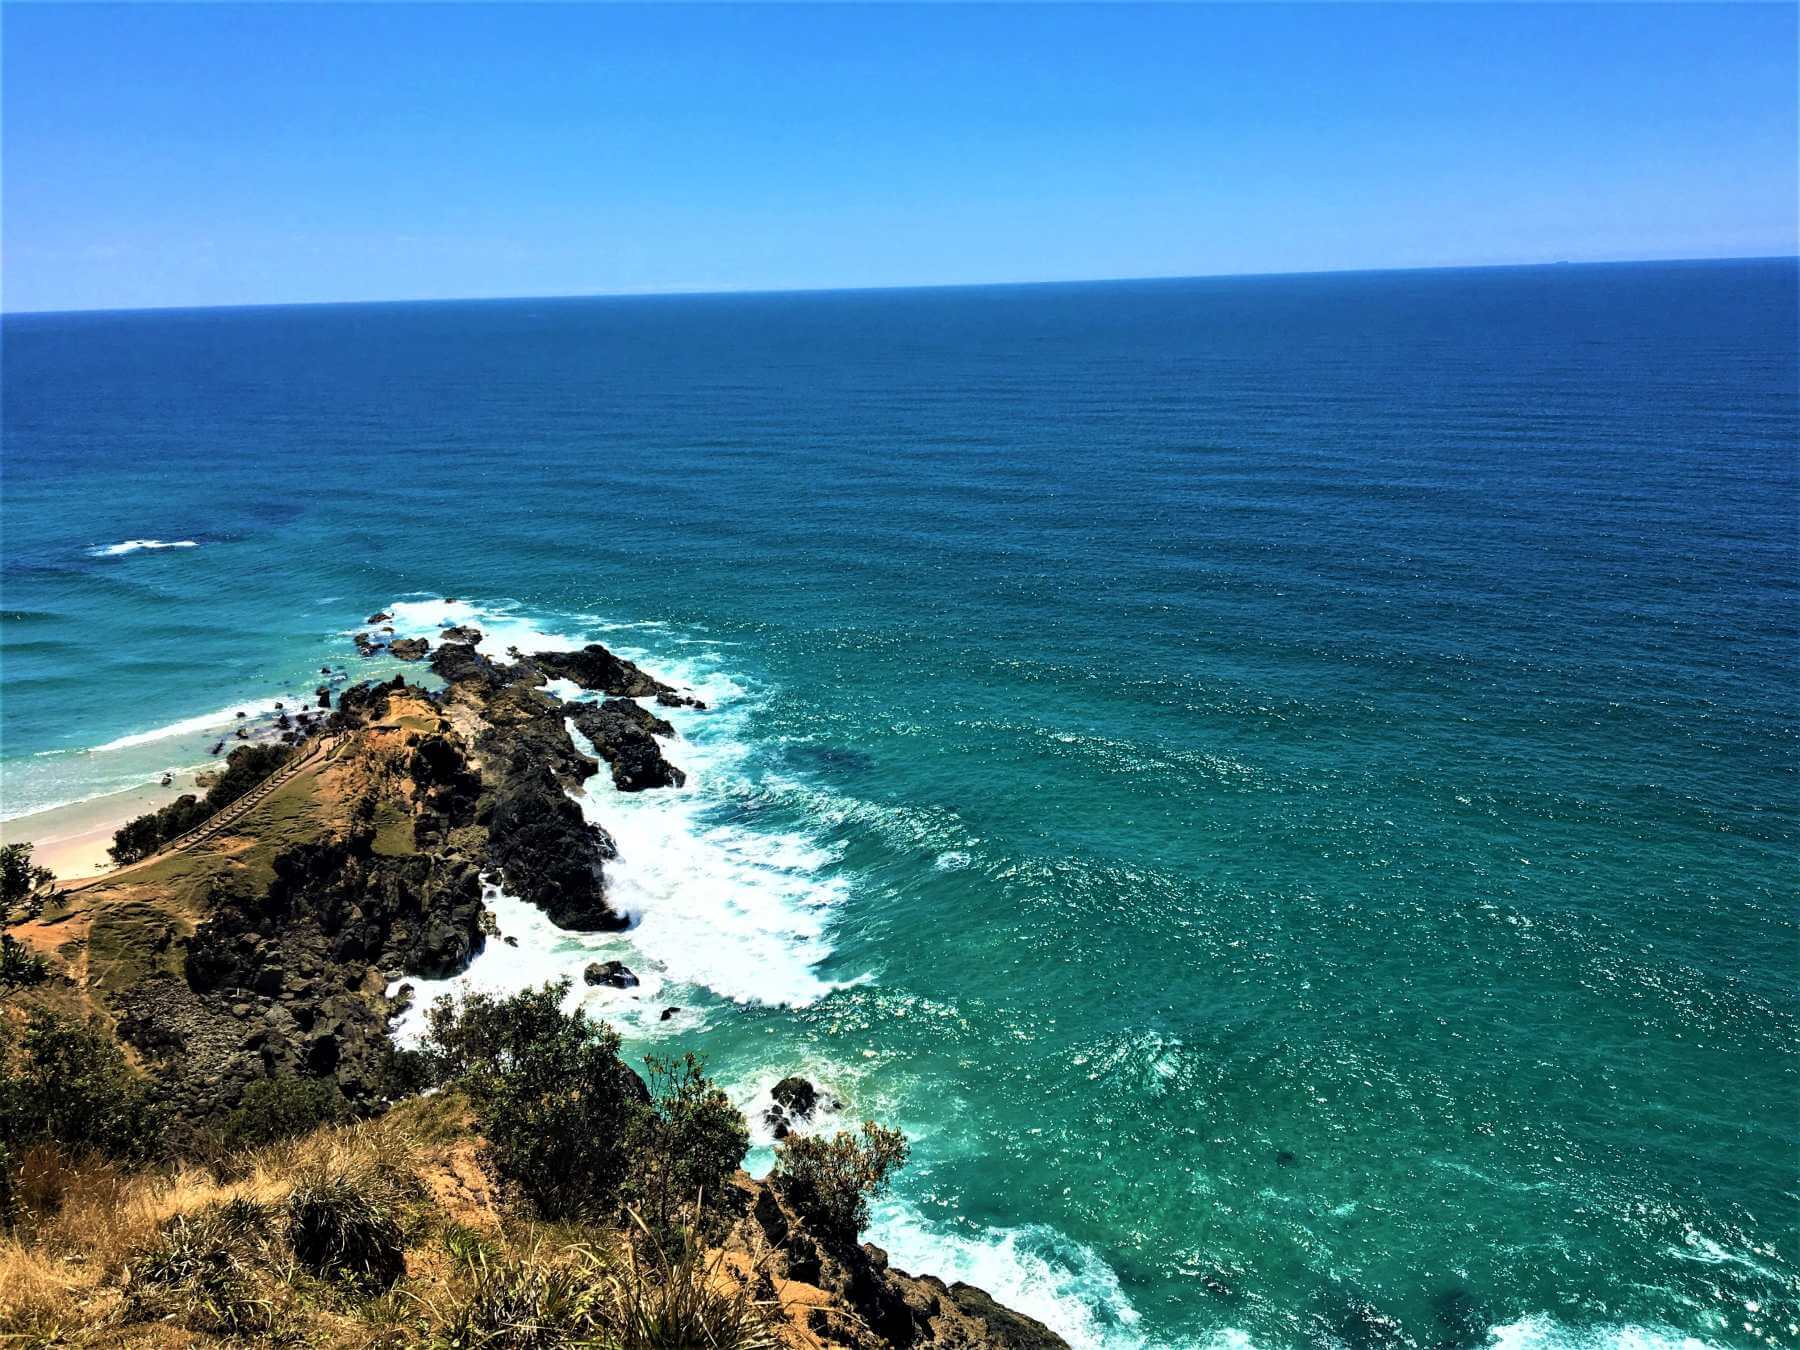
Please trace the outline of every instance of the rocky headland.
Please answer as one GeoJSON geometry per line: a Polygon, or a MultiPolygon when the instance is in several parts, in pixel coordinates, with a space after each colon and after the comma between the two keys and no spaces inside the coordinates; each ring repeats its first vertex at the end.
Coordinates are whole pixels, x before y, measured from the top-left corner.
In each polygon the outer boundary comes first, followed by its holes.
{"type": "MultiPolygon", "coordinates": [[[[52,975],[27,1001],[105,1020],[172,1115],[175,1138],[201,1142],[266,1082],[301,1078],[330,1085],[355,1116],[378,1116],[410,1090],[388,1026],[404,1005],[407,978],[439,979],[462,970],[495,932],[483,902],[483,878],[541,909],[559,928],[603,932],[628,926],[607,895],[614,840],[586,818],[570,793],[604,768],[620,791],[664,791],[684,784],[673,725],[648,706],[704,708],[704,704],[601,646],[492,658],[479,650],[480,632],[452,627],[432,643],[376,631],[357,634],[357,649],[427,663],[433,687],[399,676],[320,693],[318,714],[280,729],[289,757],[262,787],[193,828],[173,847],[61,892],[9,934],[48,962],[52,975]],[[551,680],[569,681],[598,700],[564,702],[546,690],[551,680]]],[[[776,1254],[768,1270],[797,1344],[870,1346],[1061,1345],[1052,1332],[973,1289],[894,1271],[878,1248],[813,1230],[772,1186],[738,1174],[736,1241],[776,1254]]],[[[770,1114],[778,1135],[805,1126],[819,1100],[810,1083],[785,1079],[770,1114]]],[[[590,966],[587,982],[627,988],[637,976],[616,961],[590,966]]]]}

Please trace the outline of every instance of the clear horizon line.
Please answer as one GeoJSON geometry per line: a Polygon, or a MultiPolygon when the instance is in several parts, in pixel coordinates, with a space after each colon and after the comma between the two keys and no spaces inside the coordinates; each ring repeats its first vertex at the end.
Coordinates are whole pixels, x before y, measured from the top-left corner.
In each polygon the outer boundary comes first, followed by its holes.
{"type": "Polygon", "coordinates": [[[921,290],[959,290],[1327,276],[1343,276],[1448,271],[1518,270],[1557,267],[1613,267],[1655,263],[1695,264],[1800,261],[1800,253],[1735,255],[1646,257],[1522,262],[1307,269],[1273,271],[1050,278],[1022,280],[799,286],[755,286],[702,289],[661,289],[501,295],[425,296],[144,306],[90,306],[50,309],[7,309],[0,305],[0,318],[37,317],[84,314],[144,314],[377,305],[467,304],[635,299],[847,294],[921,290]]]}

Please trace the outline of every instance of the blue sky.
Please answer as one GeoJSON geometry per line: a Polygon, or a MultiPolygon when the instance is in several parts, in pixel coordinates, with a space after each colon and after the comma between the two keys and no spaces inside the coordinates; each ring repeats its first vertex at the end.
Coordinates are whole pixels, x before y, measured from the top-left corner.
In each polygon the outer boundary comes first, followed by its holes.
{"type": "Polygon", "coordinates": [[[7,5],[4,15],[3,297],[8,310],[438,297],[923,284],[1796,252],[1796,10],[1792,5],[983,7],[7,5]]]}

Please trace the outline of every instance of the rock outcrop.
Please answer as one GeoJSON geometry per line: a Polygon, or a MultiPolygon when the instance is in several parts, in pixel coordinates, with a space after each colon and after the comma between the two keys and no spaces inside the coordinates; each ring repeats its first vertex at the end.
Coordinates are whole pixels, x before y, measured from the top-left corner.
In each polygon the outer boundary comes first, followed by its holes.
{"type": "Polygon", "coordinates": [[[588,963],[584,970],[584,983],[590,986],[603,986],[617,988],[629,988],[638,986],[640,982],[636,974],[618,960],[588,963]]]}
{"type": "Polygon", "coordinates": [[[831,1237],[805,1221],[771,1181],[755,1181],[740,1172],[735,1182],[743,1214],[726,1243],[727,1252],[766,1253],[764,1270],[784,1305],[804,1319],[804,1332],[825,1343],[860,1350],[919,1350],[955,1347],[996,1347],[1002,1350],[1067,1350],[1066,1342],[1037,1320],[1002,1306],[981,1288],[961,1282],[950,1284],[931,1276],[914,1276],[892,1267],[881,1247],[831,1237]],[[794,1285],[814,1287],[826,1296],[810,1298],[794,1285]]]}
{"type": "Polygon", "coordinates": [[[599,705],[571,704],[566,710],[570,720],[609,765],[614,783],[623,792],[682,786],[686,780],[684,772],[667,761],[655,737],[674,735],[671,724],[626,698],[609,698],[599,705]]]}
{"type": "Polygon", "coordinates": [[[812,1118],[818,1108],[822,1106],[828,1110],[837,1110],[838,1102],[820,1091],[804,1077],[790,1076],[779,1081],[770,1092],[774,1103],[764,1111],[763,1118],[777,1140],[787,1137],[795,1126],[812,1118]]]}
{"type": "Polygon", "coordinates": [[[530,658],[537,668],[552,676],[569,679],[584,689],[612,696],[629,698],[676,693],[671,687],[655,679],[628,660],[617,656],[600,644],[591,644],[576,652],[540,652],[530,658]]]}

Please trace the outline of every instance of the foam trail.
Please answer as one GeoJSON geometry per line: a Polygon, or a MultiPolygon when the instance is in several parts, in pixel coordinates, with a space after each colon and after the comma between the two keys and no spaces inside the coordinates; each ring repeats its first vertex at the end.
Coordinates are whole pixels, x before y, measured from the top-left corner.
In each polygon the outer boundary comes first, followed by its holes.
{"type": "MultiPolygon", "coordinates": [[[[270,698],[235,704],[220,710],[188,718],[145,731],[126,735],[92,748],[92,753],[122,750],[174,737],[235,725],[239,720],[236,714],[241,711],[252,718],[271,715],[276,711],[275,705],[283,700],[270,698]]],[[[287,699],[297,699],[292,694],[287,699]]]]}
{"type": "Polygon", "coordinates": [[[88,549],[90,556],[99,557],[110,557],[123,556],[139,550],[156,550],[178,548],[183,549],[199,547],[197,542],[192,540],[163,541],[156,539],[133,539],[110,545],[88,549]]]}
{"type": "Polygon", "coordinates": [[[888,1201],[875,1207],[869,1239],[888,1251],[893,1263],[906,1271],[926,1271],[950,1283],[960,1281],[976,1285],[1004,1304],[1040,1320],[1079,1350],[1095,1347],[1140,1346],[1147,1343],[1136,1327],[1140,1317],[1121,1288],[1116,1274],[1096,1252],[1044,1225],[949,1232],[903,1201],[888,1201]]]}

